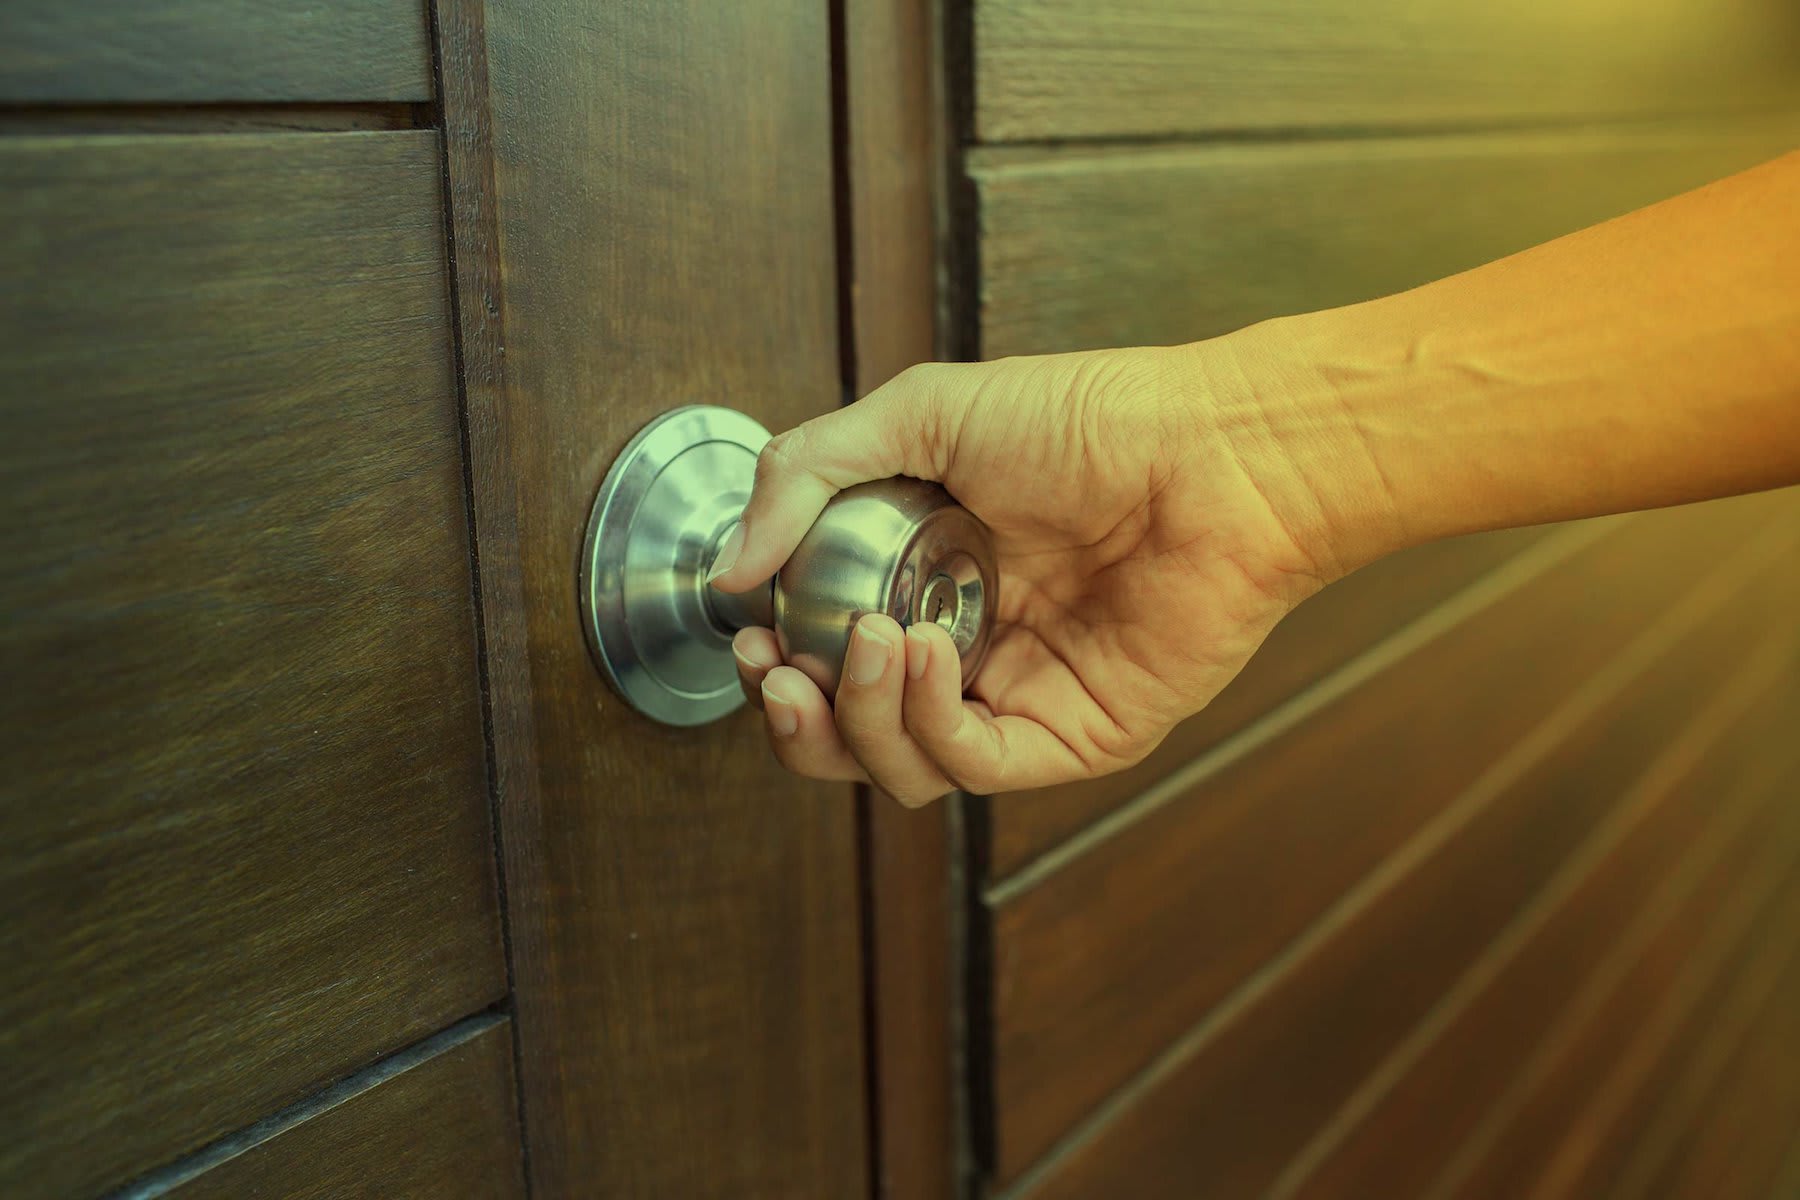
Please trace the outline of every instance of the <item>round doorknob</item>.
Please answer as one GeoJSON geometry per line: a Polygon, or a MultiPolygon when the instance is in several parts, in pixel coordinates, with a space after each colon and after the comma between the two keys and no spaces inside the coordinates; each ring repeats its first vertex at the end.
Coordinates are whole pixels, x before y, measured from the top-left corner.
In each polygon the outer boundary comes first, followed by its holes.
{"type": "Polygon", "coordinates": [[[904,627],[924,620],[942,625],[959,649],[965,681],[973,677],[987,650],[997,595],[994,549],[988,529],[935,483],[901,477],[856,485],[834,496],[769,586],[730,596],[704,582],[719,549],[749,499],[757,456],[771,434],[743,413],[715,406],[689,406],[660,415],[640,432],[613,463],[594,503],[581,558],[580,599],[585,636],[601,671],[636,710],[663,723],[694,726],[720,718],[744,703],[729,643],[738,628],[773,625],[785,660],[805,672],[831,698],[856,620],[869,613],[885,613],[904,627]]]}

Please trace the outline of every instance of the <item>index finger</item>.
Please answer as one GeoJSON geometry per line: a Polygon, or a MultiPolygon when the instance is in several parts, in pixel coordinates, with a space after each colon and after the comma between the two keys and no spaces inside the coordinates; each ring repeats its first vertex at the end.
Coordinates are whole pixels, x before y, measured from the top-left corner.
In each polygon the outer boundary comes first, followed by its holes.
{"type": "Polygon", "coordinates": [[[934,480],[941,478],[944,443],[940,377],[933,374],[938,364],[926,364],[907,370],[857,403],[808,421],[772,439],[759,455],[753,492],[738,525],[724,541],[708,583],[726,592],[739,593],[770,578],[784,563],[834,494],[858,483],[901,475],[934,480]]]}

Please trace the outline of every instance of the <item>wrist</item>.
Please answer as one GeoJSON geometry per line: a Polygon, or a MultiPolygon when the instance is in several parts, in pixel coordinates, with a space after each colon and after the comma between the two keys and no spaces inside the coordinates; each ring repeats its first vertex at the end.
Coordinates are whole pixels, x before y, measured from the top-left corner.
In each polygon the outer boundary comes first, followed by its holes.
{"type": "Polygon", "coordinates": [[[1323,350],[1330,331],[1319,327],[1332,313],[1264,322],[1191,347],[1204,360],[1210,416],[1278,520],[1326,584],[1420,539],[1411,533],[1391,484],[1391,467],[1381,461],[1377,438],[1349,396],[1335,384],[1323,350]]]}

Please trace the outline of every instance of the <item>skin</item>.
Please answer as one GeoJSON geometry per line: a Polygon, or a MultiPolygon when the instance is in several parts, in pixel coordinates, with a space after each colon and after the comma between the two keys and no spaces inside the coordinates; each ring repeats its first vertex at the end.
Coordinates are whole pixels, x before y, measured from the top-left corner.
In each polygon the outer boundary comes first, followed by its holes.
{"type": "Polygon", "coordinates": [[[722,548],[712,585],[735,593],[770,579],[837,489],[899,474],[939,481],[995,532],[1001,599],[990,657],[966,691],[950,635],[929,623],[906,630],[882,615],[864,616],[854,632],[835,709],[803,673],[783,664],[771,630],[744,629],[733,642],[741,679],[781,763],[806,777],[870,782],[911,806],[959,789],[983,795],[1087,778],[1131,766],[1230,682],[1285,613],[1329,583],[1385,554],[1453,534],[1674,504],[1800,482],[1800,152],[1697,191],[1460,275],[1366,304],[1277,320],[1196,344],[913,367],[856,404],[777,436],[764,452],[742,523],[722,548]]]}

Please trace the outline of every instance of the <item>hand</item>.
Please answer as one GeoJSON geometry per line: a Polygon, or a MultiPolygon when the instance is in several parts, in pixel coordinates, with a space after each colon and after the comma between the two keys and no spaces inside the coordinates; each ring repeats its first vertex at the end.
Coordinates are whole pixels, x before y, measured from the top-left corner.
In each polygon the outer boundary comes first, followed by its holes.
{"type": "Polygon", "coordinates": [[[926,622],[906,631],[885,615],[864,616],[853,633],[835,709],[806,675],[782,663],[772,630],[745,629],[733,644],[749,699],[762,708],[777,759],[802,776],[871,782],[907,805],[919,805],[954,789],[981,794],[1042,786],[1116,771],[1140,760],[1182,719],[1204,706],[1233,678],[1280,618],[1324,582],[1335,566],[1300,529],[1308,500],[1257,421],[1252,397],[1226,405],[1214,380],[1243,377],[1215,358],[1210,370],[1201,346],[1111,351],[912,368],[863,400],[776,437],[763,452],[742,525],[722,549],[713,586],[735,593],[767,580],[782,565],[832,494],[856,483],[903,474],[938,481],[993,530],[998,556],[999,600],[991,649],[965,700],[957,652],[947,632],[926,622]]]}

